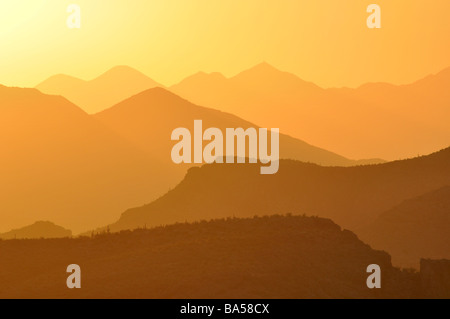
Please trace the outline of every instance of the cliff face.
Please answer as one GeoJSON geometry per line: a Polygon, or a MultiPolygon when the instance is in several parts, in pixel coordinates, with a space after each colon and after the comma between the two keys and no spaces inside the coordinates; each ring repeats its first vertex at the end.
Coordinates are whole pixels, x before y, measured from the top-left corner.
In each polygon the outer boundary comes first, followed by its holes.
{"type": "Polygon", "coordinates": [[[420,272],[422,293],[424,298],[431,298],[450,299],[450,260],[436,260],[422,259],[420,265],[420,272]]]}

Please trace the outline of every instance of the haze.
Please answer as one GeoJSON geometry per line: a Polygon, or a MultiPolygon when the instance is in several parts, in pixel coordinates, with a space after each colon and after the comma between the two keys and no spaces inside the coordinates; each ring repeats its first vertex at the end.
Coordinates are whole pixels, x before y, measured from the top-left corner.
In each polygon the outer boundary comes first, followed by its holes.
{"type": "Polygon", "coordinates": [[[431,7],[428,2],[416,0],[376,1],[382,8],[382,29],[374,30],[368,29],[365,22],[367,17],[366,8],[372,2],[356,0],[344,1],[322,0],[310,1],[228,0],[194,0],[190,1],[170,0],[134,0],[131,5],[127,1],[77,0],[82,10],[82,29],[72,30],[66,27],[68,1],[50,0],[23,0],[19,2],[2,1],[0,5],[0,83],[4,85],[33,87],[49,76],[62,73],[89,80],[115,65],[129,65],[143,72],[162,84],[169,86],[200,70],[207,72],[218,71],[231,76],[259,62],[266,61],[281,69],[290,71],[302,78],[323,87],[358,86],[364,83],[381,81],[395,84],[408,83],[450,66],[450,47],[448,43],[450,2],[446,0],[434,0],[431,7]]]}

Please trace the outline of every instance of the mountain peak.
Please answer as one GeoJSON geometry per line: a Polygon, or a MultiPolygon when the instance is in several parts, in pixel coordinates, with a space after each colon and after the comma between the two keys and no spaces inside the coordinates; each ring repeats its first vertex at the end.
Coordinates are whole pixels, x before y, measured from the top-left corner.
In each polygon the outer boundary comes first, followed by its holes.
{"type": "Polygon", "coordinates": [[[247,70],[248,71],[267,72],[271,72],[271,73],[275,72],[279,73],[284,71],[281,71],[272,65],[267,62],[264,61],[254,66],[247,70]]]}
{"type": "Polygon", "coordinates": [[[157,106],[180,105],[184,105],[185,103],[189,103],[188,101],[171,92],[164,88],[160,87],[155,87],[146,90],[134,95],[107,109],[98,114],[110,114],[119,111],[130,109],[147,109],[152,106],[157,106]]]}
{"type": "Polygon", "coordinates": [[[182,99],[182,98],[177,95],[176,94],[171,92],[164,88],[160,87],[153,87],[155,88],[151,88],[140,93],[137,95],[150,95],[155,96],[166,97],[182,99]]]}
{"type": "Polygon", "coordinates": [[[38,85],[37,88],[43,93],[63,96],[73,103],[79,106],[86,112],[91,114],[99,112],[108,108],[132,96],[150,88],[163,86],[139,71],[129,66],[120,65],[112,68],[94,79],[87,81],[80,80],[66,75],[59,75],[52,77],[38,85]]]}
{"type": "Polygon", "coordinates": [[[234,77],[235,78],[239,78],[245,76],[253,76],[257,78],[255,79],[261,79],[261,77],[265,77],[278,78],[282,76],[288,78],[295,78],[298,80],[302,80],[293,74],[288,72],[282,71],[278,69],[272,65],[266,62],[262,62],[248,69],[243,71],[234,77]]]}
{"type": "Polygon", "coordinates": [[[116,79],[118,78],[122,79],[137,78],[144,78],[152,81],[151,79],[141,72],[131,67],[123,65],[119,66],[116,66],[110,69],[93,80],[94,81],[99,80],[103,80],[106,78],[116,79]]]}
{"type": "Polygon", "coordinates": [[[177,103],[182,102],[184,103],[188,101],[172,92],[167,90],[167,89],[160,87],[155,87],[144,91],[130,98],[131,99],[137,98],[140,99],[142,98],[147,100],[148,101],[153,101],[155,102],[164,104],[169,102],[173,103],[177,103]]]}
{"type": "Polygon", "coordinates": [[[231,80],[239,83],[252,84],[258,86],[259,88],[268,87],[274,88],[280,84],[285,89],[289,87],[295,91],[303,90],[307,89],[317,93],[321,91],[322,89],[314,83],[303,80],[296,75],[292,73],[280,70],[266,62],[262,62],[249,69],[242,72],[233,77],[231,80]]]}

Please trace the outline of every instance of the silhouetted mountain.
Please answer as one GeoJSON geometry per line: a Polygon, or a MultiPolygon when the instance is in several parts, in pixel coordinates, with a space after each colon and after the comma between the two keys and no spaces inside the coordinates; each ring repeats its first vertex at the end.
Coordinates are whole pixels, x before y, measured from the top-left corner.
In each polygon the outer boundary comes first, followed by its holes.
{"type": "Polygon", "coordinates": [[[88,113],[96,113],[105,109],[133,95],[150,88],[163,86],[145,75],[132,68],[124,66],[119,66],[113,68],[100,76],[90,81],[85,81],[65,75],[59,75],[53,76],[36,86],[43,93],[63,96],[80,107],[88,113]]]}
{"type": "Polygon", "coordinates": [[[448,89],[450,82],[450,67],[434,75],[430,75],[422,79],[410,84],[397,86],[386,83],[368,83],[356,89],[351,89],[345,88],[332,90],[338,91],[342,94],[348,95],[355,98],[367,99],[385,108],[389,108],[397,114],[415,121],[419,121],[427,123],[432,123],[442,129],[449,129],[446,120],[450,115],[450,111],[447,106],[450,99],[450,93],[448,89]]]}
{"type": "Polygon", "coordinates": [[[78,232],[110,222],[131,205],[138,205],[167,191],[171,184],[179,181],[171,180],[172,173],[147,154],[117,135],[98,121],[62,97],[46,95],[35,89],[8,88],[0,85],[0,144],[2,149],[0,159],[0,231],[3,232],[24,225],[30,224],[37,220],[49,220],[78,232]]]}
{"type": "MultiPolygon", "coordinates": [[[[388,253],[373,250],[349,231],[344,230],[329,220],[317,218],[275,216],[264,218],[219,220],[192,224],[182,224],[148,230],[100,235],[90,238],[19,241],[0,241],[0,283],[0,298],[209,298],[392,298],[406,298],[416,296],[420,276],[393,268],[388,253]],[[65,285],[67,266],[75,262],[80,265],[82,274],[82,289],[69,290],[65,285]],[[379,264],[382,270],[382,288],[371,290],[366,287],[367,267],[372,264],[379,264]]],[[[172,317],[176,317],[176,309],[172,317]]]]}
{"type": "Polygon", "coordinates": [[[442,258],[450,259],[450,186],[446,186],[435,191],[403,201],[401,204],[387,211],[380,216],[372,224],[360,231],[362,239],[371,244],[373,248],[385,250],[392,254],[394,264],[400,265],[404,267],[408,266],[417,268],[421,258],[443,259],[442,258]]]}
{"type": "Polygon", "coordinates": [[[427,154],[447,146],[450,139],[450,129],[448,125],[450,97],[448,88],[450,84],[450,69],[407,86],[397,86],[385,84],[370,84],[357,89],[323,89],[292,74],[280,71],[264,62],[229,79],[215,74],[208,76],[202,73],[189,77],[178,84],[171,87],[171,91],[197,104],[204,105],[228,112],[247,119],[263,127],[278,127],[285,133],[351,158],[366,158],[379,157],[390,160],[411,157],[421,154],[427,154]]]}
{"type": "Polygon", "coordinates": [[[69,237],[73,234],[71,231],[47,221],[38,221],[32,225],[28,226],[18,229],[11,230],[11,231],[0,235],[0,239],[28,239],[51,238],[62,238],[69,237]]]}
{"type": "Polygon", "coordinates": [[[241,164],[232,164],[208,165],[190,170],[185,178],[176,188],[157,200],[147,205],[126,211],[117,222],[109,227],[113,231],[148,226],[163,225],[179,222],[228,217],[228,216],[247,217],[257,214],[270,215],[275,213],[290,212],[296,214],[316,215],[333,219],[341,225],[354,231],[376,219],[380,214],[407,199],[450,184],[450,148],[428,156],[376,165],[352,167],[323,167],[312,164],[284,160],[280,161],[280,171],[274,175],[259,175],[259,165],[241,164]]]}
{"type": "MultiPolygon", "coordinates": [[[[45,95],[34,89],[9,88],[0,86],[0,142],[5,152],[0,159],[0,171],[2,178],[0,182],[0,208],[1,232],[42,219],[51,220],[77,232],[99,226],[115,220],[121,212],[130,207],[140,205],[165,192],[184,177],[187,167],[173,164],[170,157],[171,147],[175,144],[170,139],[171,131],[179,126],[192,127],[194,119],[204,119],[204,126],[231,127],[248,127],[253,125],[229,114],[196,106],[161,88],[151,89],[135,96],[96,116],[90,116],[62,97],[45,95]]],[[[286,136],[281,136],[281,156],[293,158],[329,165],[350,165],[358,163],[286,136]]]]}
{"type": "MultiPolygon", "coordinates": [[[[142,149],[155,156],[159,156],[161,161],[171,162],[170,154],[172,147],[176,144],[170,139],[173,129],[180,127],[187,127],[192,133],[194,120],[203,120],[203,128],[216,127],[225,132],[226,128],[243,128],[256,127],[255,125],[233,115],[208,108],[195,105],[162,88],[155,88],[140,93],[106,110],[95,115],[95,117],[110,128],[142,149]]],[[[280,153],[281,157],[316,163],[321,165],[338,166],[346,166],[381,162],[381,160],[371,160],[353,161],[285,135],[280,135],[280,153]]]]}
{"type": "MultiPolygon", "coordinates": [[[[450,109],[448,106],[450,103],[450,67],[434,75],[428,76],[411,84],[396,86],[384,83],[372,83],[366,84],[356,89],[340,89],[334,90],[338,93],[353,99],[357,99],[369,101],[373,104],[393,113],[393,116],[416,124],[419,132],[415,135],[410,132],[412,137],[406,146],[412,150],[409,152],[414,155],[414,147],[417,153],[423,154],[447,144],[450,138],[450,129],[448,123],[450,116],[450,109]]],[[[398,131],[405,130],[401,122],[399,122],[398,131]]],[[[401,148],[405,146],[397,145],[401,148]]]]}
{"type": "MultiPolygon", "coordinates": [[[[248,102],[245,109],[252,108],[256,113],[258,106],[254,102],[259,102],[269,96],[276,99],[271,102],[277,102],[283,103],[286,98],[294,94],[310,96],[321,94],[323,90],[319,87],[312,83],[304,81],[291,73],[279,71],[267,63],[262,63],[229,79],[218,73],[214,73],[208,74],[201,72],[187,78],[170,88],[174,92],[203,105],[207,105],[213,107],[227,106],[226,110],[238,115],[240,107],[237,105],[227,105],[228,101],[242,105],[244,101],[248,102]],[[263,96],[258,97],[258,93],[263,93],[263,96]]],[[[259,106],[260,112],[265,112],[267,103],[263,103],[259,106]]],[[[284,107],[282,104],[277,106],[284,107]]],[[[249,115],[247,112],[242,114],[249,115]]],[[[244,112],[247,110],[240,110],[244,112]]]]}

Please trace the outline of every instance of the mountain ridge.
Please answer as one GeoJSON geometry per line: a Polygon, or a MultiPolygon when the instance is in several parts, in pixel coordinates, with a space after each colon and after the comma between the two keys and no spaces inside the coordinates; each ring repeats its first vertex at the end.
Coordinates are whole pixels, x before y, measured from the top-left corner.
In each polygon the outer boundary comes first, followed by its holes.
{"type": "Polygon", "coordinates": [[[381,214],[374,222],[362,229],[360,233],[363,240],[371,243],[372,247],[389,251],[393,257],[394,264],[399,264],[410,267],[418,267],[420,258],[441,259],[445,258],[450,260],[450,241],[448,237],[450,230],[450,183],[443,187],[412,198],[405,199],[403,202],[381,214]]]}
{"type": "Polygon", "coordinates": [[[48,221],[38,221],[33,224],[18,229],[14,229],[8,232],[0,234],[0,239],[6,240],[9,239],[29,239],[52,238],[64,238],[73,236],[71,231],[48,221]]]}
{"type": "Polygon", "coordinates": [[[325,148],[351,158],[383,158],[389,160],[408,158],[421,154],[429,154],[435,150],[446,147],[450,136],[450,130],[444,120],[450,116],[447,106],[450,102],[450,95],[447,88],[450,83],[448,68],[429,78],[419,80],[407,85],[400,86],[383,83],[375,84],[367,83],[356,89],[342,88],[322,88],[314,84],[303,80],[294,74],[278,70],[274,67],[264,64],[246,70],[232,77],[215,81],[191,76],[169,88],[173,92],[197,104],[210,106],[248,119],[260,126],[280,127],[284,132],[294,137],[307,140],[314,145],[320,145],[325,148]]]}
{"type": "Polygon", "coordinates": [[[101,225],[130,205],[141,203],[150,196],[157,196],[169,189],[172,173],[162,166],[152,167],[152,163],[156,164],[152,156],[144,152],[114,132],[63,97],[47,95],[35,89],[31,89],[0,87],[0,144],[3,150],[0,162],[0,228],[1,232],[42,219],[50,220],[58,224],[77,231],[101,225]],[[152,182],[152,178],[157,180],[164,175],[158,183],[152,182]]]}
{"type": "MultiPolygon", "coordinates": [[[[170,154],[171,144],[161,143],[160,136],[170,137],[172,130],[178,127],[192,128],[194,120],[202,120],[204,127],[217,127],[221,129],[243,127],[241,128],[258,127],[244,119],[229,113],[206,107],[197,105],[163,88],[153,88],[139,93],[93,116],[115,131],[142,148],[153,154],[170,154]]],[[[351,160],[340,155],[280,133],[280,152],[281,158],[292,158],[317,163],[323,165],[331,165],[342,166],[359,165],[365,163],[379,163],[384,161],[380,159],[373,159],[351,160]]]]}
{"type": "Polygon", "coordinates": [[[117,66],[110,69],[91,80],[83,80],[70,76],[64,74],[50,77],[37,85],[36,88],[44,93],[64,96],[69,100],[90,114],[99,112],[133,95],[152,87],[162,87],[162,85],[153,80],[141,72],[128,66],[117,66]]]}
{"type": "Polygon", "coordinates": [[[394,268],[387,253],[373,250],[349,231],[343,229],[330,220],[310,217],[290,216],[271,216],[262,218],[216,220],[189,224],[183,224],[111,234],[94,235],[89,238],[19,241],[0,241],[0,252],[4,258],[0,258],[0,282],[0,297],[5,298],[14,298],[18,296],[32,298],[223,298],[265,299],[270,298],[409,298],[416,296],[420,284],[418,275],[394,268]],[[67,279],[66,266],[74,259],[81,265],[86,284],[80,289],[70,290],[60,283],[67,279]],[[366,267],[374,262],[383,268],[383,289],[366,289],[366,267]]]}
{"type": "Polygon", "coordinates": [[[316,215],[334,220],[344,227],[353,230],[358,234],[363,226],[374,220],[383,212],[411,197],[417,196],[450,183],[450,147],[439,152],[417,158],[374,165],[350,167],[328,167],[288,160],[280,160],[280,171],[272,176],[260,176],[258,170],[258,166],[251,164],[219,164],[205,165],[200,168],[191,168],[182,182],[159,199],[141,207],[132,208],[124,212],[116,223],[109,225],[112,231],[155,225],[165,225],[178,222],[227,217],[231,215],[239,217],[248,217],[254,214],[271,214],[283,212],[298,214],[316,215]]]}

